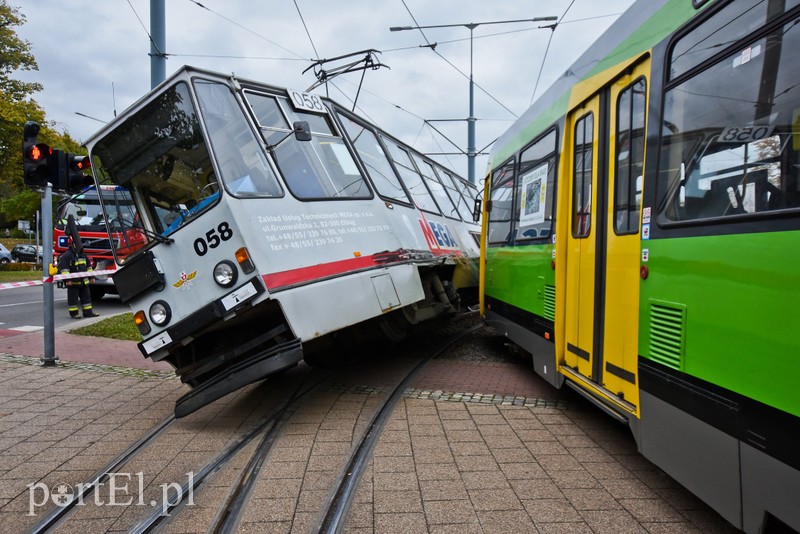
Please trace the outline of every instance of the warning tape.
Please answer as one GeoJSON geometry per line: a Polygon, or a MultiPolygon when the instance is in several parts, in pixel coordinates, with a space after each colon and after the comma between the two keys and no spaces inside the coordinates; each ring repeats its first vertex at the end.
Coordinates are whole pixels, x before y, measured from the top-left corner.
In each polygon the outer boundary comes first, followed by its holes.
{"type": "Polygon", "coordinates": [[[18,282],[0,283],[0,290],[10,289],[14,288],[35,286],[42,285],[45,283],[53,283],[54,281],[92,277],[103,275],[113,275],[117,270],[98,270],[99,271],[62,274],[41,278],[43,280],[24,281],[18,282]]]}

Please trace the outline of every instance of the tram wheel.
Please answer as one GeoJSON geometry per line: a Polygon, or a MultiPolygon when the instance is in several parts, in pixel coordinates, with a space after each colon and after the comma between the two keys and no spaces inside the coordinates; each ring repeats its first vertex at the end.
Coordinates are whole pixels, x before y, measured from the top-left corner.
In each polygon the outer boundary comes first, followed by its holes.
{"type": "Polygon", "coordinates": [[[383,334],[391,341],[395,343],[398,343],[404,340],[407,336],[409,331],[410,325],[402,311],[397,311],[384,316],[379,322],[379,326],[383,334]]]}

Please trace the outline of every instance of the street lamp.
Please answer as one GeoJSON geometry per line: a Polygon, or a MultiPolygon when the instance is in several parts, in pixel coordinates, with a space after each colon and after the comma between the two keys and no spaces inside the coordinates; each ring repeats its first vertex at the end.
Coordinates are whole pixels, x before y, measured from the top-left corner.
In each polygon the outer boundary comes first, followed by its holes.
{"type": "MultiPolygon", "coordinates": [[[[489,25],[528,22],[554,21],[559,18],[555,16],[547,16],[528,19],[523,19],[481,22],[418,26],[408,26],[390,27],[390,31],[395,32],[400,31],[455,27],[464,27],[470,29],[470,63],[469,86],[469,116],[467,120],[468,124],[468,145],[467,149],[468,163],[468,178],[471,183],[476,184],[475,173],[475,159],[476,155],[475,138],[474,96],[473,65],[473,30],[480,25],[489,25]]],[[[552,28],[555,26],[546,26],[552,28]]]]}
{"type": "Polygon", "coordinates": [[[105,124],[107,121],[102,120],[77,111],[76,110],[75,114],[82,117],[90,119],[95,121],[100,122],[105,124]]]}

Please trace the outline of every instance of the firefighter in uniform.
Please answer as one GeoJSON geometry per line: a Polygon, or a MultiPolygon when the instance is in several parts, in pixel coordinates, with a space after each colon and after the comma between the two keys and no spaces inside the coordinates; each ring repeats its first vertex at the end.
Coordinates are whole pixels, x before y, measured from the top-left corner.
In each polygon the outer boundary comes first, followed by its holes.
{"type": "MultiPolygon", "coordinates": [[[[67,300],[70,316],[74,319],[79,319],[79,300],[84,318],[100,316],[92,310],[91,296],[89,288],[90,277],[82,277],[84,278],[66,279],[65,283],[67,287],[67,300]]],[[[59,256],[57,264],[58,271],[62,274],[86,272],[91,272],[92,268],[87,259],[82,253],[78,251],[73,239],[70,236],[70,245],[66,252],[59,256]]]]}

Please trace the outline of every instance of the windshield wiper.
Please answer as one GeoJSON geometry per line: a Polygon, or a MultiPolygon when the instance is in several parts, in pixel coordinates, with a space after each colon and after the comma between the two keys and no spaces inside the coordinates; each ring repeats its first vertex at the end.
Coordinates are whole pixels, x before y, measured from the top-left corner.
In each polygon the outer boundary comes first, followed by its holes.
{"type": "Polygon", "coordinates": [[[116,218],[111,221],[114,222],[118,222],[123,229],[127,228],[138,231],[147,236],[160,243],[169,244],[173,243],[174,239],[153,232],[140,225],[136,225],[128,222],[123,218],[118,205],[117,210],[118,214],[116,218]]]}

